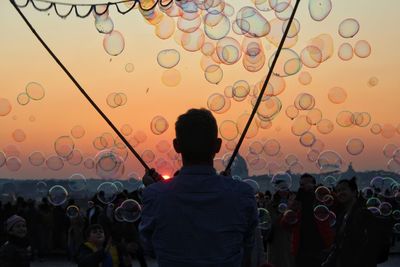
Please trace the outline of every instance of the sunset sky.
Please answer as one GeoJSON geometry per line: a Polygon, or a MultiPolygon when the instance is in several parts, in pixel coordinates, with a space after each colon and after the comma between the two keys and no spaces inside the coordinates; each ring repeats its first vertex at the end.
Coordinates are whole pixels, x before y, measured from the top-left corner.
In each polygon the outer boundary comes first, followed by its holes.
{"type": "MultiPolygon", "coordinates": [[[[322,111],[322,117],[333,122],[334,130],[326,135],[319,133],[315,126],[310,129],[325,145],[324,150],[334,150],[342,156],[345,167],[351,160],[356,170],[373,169],[386,169],[389,159],[382,152],[385,145],[394,144],[400,147],[400,74],[400,37],[398,33],[400,1],[394,0],[381,1],[365,0],[333,1],[332,10],[327,18],[319,23],[310,17],[307,0],[302,0],[296,17],[301,26],[296,45],[291,48],[299,54],[311,39],[321,34],[328,34],[333,38],[333,56],[316,68],[302,67],[299,73],[285,78],[286,90],[278,96],[282,103],[282,111],[272,122],[272,128],[260,129],[255,137],[246,140],[241,150],[243,156],[248,155],[248,146],[255,141],[263,143],[270,139],[277,139],[281,145],[281,153],[275,157],[260,155],[267,163],[276,162],[284,171],[285,157],[289,154],[295,154],[306,171],[319,171],[307,158],[308,149],[299,143],[299,137],[291,134],[292,121],[285,115],[285,111],[300,93],[310,93],[315,99],[315,107],[322,111]],[[337,57],[340,45],[347,42],[354,46],[360,40],[368,40],[373,52],[366,59],[355,56],[347,62],[337,57]],[[343,110],[355,112],[368,112],[372,118],[369,126],[342,128],[336,122],[336,115],[343,110]],[[360,30],[353,38],[345,39],[338,34],[339,23],[348,18],[354,18],[360,23],[360,30]],[[381,125],[392,124],[398,131],[389,138],[371,133],[370,128],[375,122],[381,125]],[[329,88],[340,86],[348,93],[344,103],[334,104],[328,98],[329,88]],[[360,138],[365,146],[363,152],[355,157],[346,151],[346,142],[352,138],[360,138]],[[313,81],[308,85],[299,84],[299,74],[304,71],[310,72],[313,81]],[[374,88],[367,84],[371,77],[376,77],[379,82],[374,88]]],[[[155,152],[157,157],[169,158],[164,154],[156,151],[156,144],[162,140],[172,142],[176,117],[192,107],[207,107],[207,98],[214,93],[224,93],[225,87],[233,84],[238,80],[245,80],[252,85],[261,80],[268,73],[268,60],[276,49],[265,37],[261,38],[267,62],[259,72],[249,72],[242,66],[242,59],[234,65],[220,65],[224,73],[223,79],[216,85],[208,82],[200,65],[202,51],[191,52],[184,50],[172,37],[163,41],[155,35],[154,26],[147,22],[137,8],[125,15],[120,14],[112,7],[109,14],[114,23],[114,29],[124,34],[125,50],[117,56],[110,56],[103,48],[104,35],[96,30],[94,16],[81,19],[72,14],[65,19],[58,17],[52,9],[43,13],[29,6],[21,9],[40,35],[93,99],[118,128],[128,123],[134,131],[127,139],[131,139],[135,132],[140,130],[146,132],[147,140],[136,147],[139,153],[149,149],[155,152]],[[169,87],[162,82],[163,69],[157,62],[157,53],[164,49],[176,49],[180,54],[180,62],[174,69],[180,71],[181,79],[177,86],[169,87]],[[150,129],[150,121],[157,115],[163,116],[170,124],[168,130],[160,135],[153,134],[150,129]],[[113,92],[127,94],[127,104],[116,108],[107,106],[106,97],[113,92]],[[133,64],[134,70],[128,73],[124,67],[129,63],[133,64]]],[[[92,145],[95,138],[105,132],[114,133],[83,97],[74,85],[37,40],[9,1],[0,1],[0,97],[8,100],[12,106],[11,112],[5,116],[0,116],[0,151],[17,148],[22,165],[18,171],[10,171],[6,166],[0,167],[0,177],[23,178],[34,178],[67,177],[76,172],[82,173],[89,177],[96,177],[96,171],[85,168],[82,163],[78,166],[73,166],[66,162],[61,170],[53,171],[44,166],[34,167],[29,163],[28,156],[35,151],[40,151],[47,157],[54,154],[54,141],[60,136],[70,135],[73,127],[79,125],[85,129],[85,135],[79,139],[74,139],[75,147],[82,152],[83,158],[94,157],[98,152],[92,145]],[[19,105],[17,97],[30,82],[38,82],[45,90],[45,97],[39,101],[31,100],[27,105],[19,105]],[[16,129],[21,129],[27,138],[19,143],[12,137],[16,129]]],[[[247,98],[243,103],[232,100],[232,107],[225,114],[214,114],[219,124],[226,120],[236,121],[241,114],[251,112],[251,106],[247,98]]],[[[125,165],[124,179],[132,170],[142,174],[143,170],[133,155],[129,155],[125,165]]],[[[235,8],[235,14],[242,6],[255,6],[251,0],[236,1],[225,0],[235,8]]],[[[270,22],[274,16],[273,11],[261,12],[270,22]]],[[[256,174],[269,172],[266,168],[250,172],[256,174]]],[[[243,36],[228,34],[241,42],[243,36]]],[[[224,146],[218,158],[228,152],[224,146]]],[[[92,1],[77,0],[73,3],[87,3],[92,1]]]]}

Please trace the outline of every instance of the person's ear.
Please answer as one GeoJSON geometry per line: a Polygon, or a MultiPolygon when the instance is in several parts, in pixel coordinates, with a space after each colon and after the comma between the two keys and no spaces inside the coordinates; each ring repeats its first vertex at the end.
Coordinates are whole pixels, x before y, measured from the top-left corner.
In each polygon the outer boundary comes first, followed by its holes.
{"type": "Polygon", "coordinates": [[[175,138],[173,141],[173,146],[176,152],[177,153],[181,153],[181,149],[177,139],[175,138]]]}
{"type": "Polygon", "coordinates": [[[216,154],[220,151],[222,143],[222,139],[221,138],[217,138],[216,143],[215,152],[216,154]]]}

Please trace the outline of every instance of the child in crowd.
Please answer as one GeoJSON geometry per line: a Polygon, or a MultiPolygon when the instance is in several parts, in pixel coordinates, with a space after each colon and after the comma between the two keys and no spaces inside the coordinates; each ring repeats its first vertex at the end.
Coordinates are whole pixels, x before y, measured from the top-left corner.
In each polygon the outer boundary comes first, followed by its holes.
{"type": "Polygon", "coordinates": [[[0,267],[29,267],[32,254],[31,249],[27,235],[28,231],[27,230],[26,220],[18,215],[14,215],[6,220],[7,240],[0,248],[0,267]]]}

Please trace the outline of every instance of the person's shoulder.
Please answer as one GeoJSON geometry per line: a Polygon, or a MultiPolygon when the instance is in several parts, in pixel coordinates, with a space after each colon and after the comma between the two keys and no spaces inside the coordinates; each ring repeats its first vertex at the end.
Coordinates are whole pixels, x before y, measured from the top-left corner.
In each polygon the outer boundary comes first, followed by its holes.
{"type": "Polygon", "coordinates": [[[231,177],[221,176],[219,176],[219,177],[223,183],[235,193],[245,196],[255,197],[254,196],[254,191],[252,187],[248,184],[239,180],[232,179],[231,177]]]}
{"type": "Polygon", "coordinates": [[[161,193],[168,191],[168,189],[174,181],[174,179],[169,179],[167,180],[163,180],[152,184],[146,187],[143,192],[143,195],[149,197],[158,195],[161,193]]]}
{"type": "Polygon", "coordinates": [[[7,256],[14,255],[17,249],[15,245],[8,241],[7,241],[2,245],[0,247],[0,256],[2,257],[7,256]]]}

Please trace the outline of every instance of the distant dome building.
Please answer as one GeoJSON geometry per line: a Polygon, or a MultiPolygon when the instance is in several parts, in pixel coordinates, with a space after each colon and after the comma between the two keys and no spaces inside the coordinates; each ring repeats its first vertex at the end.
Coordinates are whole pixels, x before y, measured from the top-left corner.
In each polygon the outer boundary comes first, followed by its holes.
{"type": "Polygon", "coordinates": [[[348,168],[345,172],[342,173],[342,179],[346,179],[348,180],[355,176],[357,176],[357,174],[353,167],[352,162],[350,162],[348,168]]]}
{"type": "Polygon", "coordinates": [[[238,154],[237,154],[236,158],[233,163],[231,169],[231,174],[232,176],[236,175],[242,177],[240,178],[245,179],[249,176],[247,164],[244,158],[238,154]]]}

